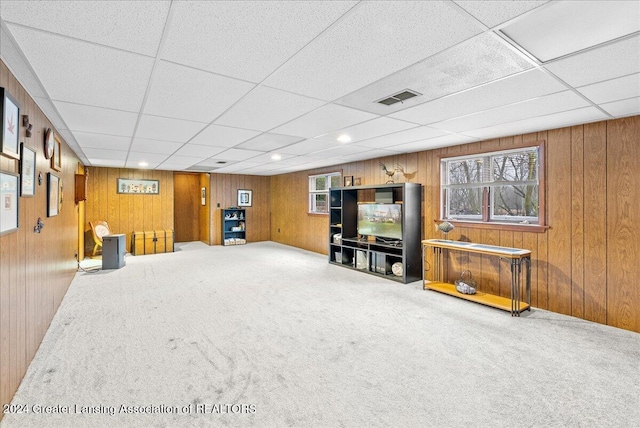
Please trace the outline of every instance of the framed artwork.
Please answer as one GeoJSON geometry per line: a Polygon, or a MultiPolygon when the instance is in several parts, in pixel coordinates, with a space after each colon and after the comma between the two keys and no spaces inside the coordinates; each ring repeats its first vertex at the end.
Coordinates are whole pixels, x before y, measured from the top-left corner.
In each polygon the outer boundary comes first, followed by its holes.
{"type": "Polygon", "coordinates": [[[14,231],[18,229],[18,221],[19,215],[18,208],[19,198],[18,194],[19,182],[19,176],[16,174],[0,171],[0,235],[14,231]]]}
{"type": "Polygon", "coordinates": [[[354,179],[354,185],[356,186],[360,186],[361,184],[361,179],[362,178],[358,177],[354,179]]]}
{"type": "Polygon", "coordinates": [[[59,215],[60,205],[60,178],[52,173],[48,173],[47,194],[47,217],[51,217],[59,215]]]}
{"type": "Polygon", "coordinates": [[[344,179],[344,187],[348,187],[353,185],[353,176],[345,176],[344,179]]]}
{"type": "Polygon", "coordinates": [[[23,143],[21,143],[20,164],[20,196],[25,197],[35,196],[35,185],[36,155],[36,151],[30,148],[23,143]]]}
{"type": "Polygon", "coordinates": [[[51,168],[57,171],[61,171],[62,167],[62,155],[61,144],[60,140],[56,137],[54,137],[54,146],[53,154],[51,158],[51,168]]]}
{"type": "Polygon", "coordinates": [[[252,190],[251,190],[242,189],[238,190],[238,204],[236,204],[240,207],[251,207],[252,205],[252,190]]]}
{"type": "Polygon", "coordinates": [[[207,188],[203,187],[201,189],[201,205],[204,206],[206,205],[206,189],[207,188]]]}
{"type": "Polygon", "coordinates": [[[2,118],[2,128],[0,131],[0,153],[5,156],[19,160],[19,103],[10,95],[6,89],[0,87],[0,110],[2,118]]]}
{"type": "Polygon", "coordinates": [[[159,180],[137,179],[129,179],[117,178],[117,193],[122,194],[144,194],[159,195],[159,180]]]}

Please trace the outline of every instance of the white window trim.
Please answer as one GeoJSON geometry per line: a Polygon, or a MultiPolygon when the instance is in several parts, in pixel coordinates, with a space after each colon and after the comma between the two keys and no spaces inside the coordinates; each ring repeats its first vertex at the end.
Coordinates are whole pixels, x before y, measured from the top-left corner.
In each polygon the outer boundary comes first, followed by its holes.
{"type": "Polygon", "coordinates": [[[309,186],[308,209],[308,214],[327,215],[329,214],[328,203],[329,205],[329,191],[331,188],[331,177],[336,176],[341,177],[341,172],[330,172],[319,174],[309,175],[309,186]],[[319,211],[313,210],[315,196],[319,194],[326,194],[327,207],[327,211],[319,211]],[[315,180],[319,177],[325,177],[328,184],[327,189],[320,190],[312,189],[312,184],[315,184],[315,180]]]}

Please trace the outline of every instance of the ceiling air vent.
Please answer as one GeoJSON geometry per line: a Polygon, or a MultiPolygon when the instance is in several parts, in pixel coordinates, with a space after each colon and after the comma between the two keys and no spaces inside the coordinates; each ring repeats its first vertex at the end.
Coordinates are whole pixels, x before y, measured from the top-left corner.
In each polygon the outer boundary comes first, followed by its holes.
{"type": "Polygon", "coordinates": [[[411,90],[405,90],[403,91],[391,96],[378,101],[377,102],[381,104],[387,105],[392,105],[399,102],[403,102],[403,101],[417,96],[421,94],[411,90]]]}

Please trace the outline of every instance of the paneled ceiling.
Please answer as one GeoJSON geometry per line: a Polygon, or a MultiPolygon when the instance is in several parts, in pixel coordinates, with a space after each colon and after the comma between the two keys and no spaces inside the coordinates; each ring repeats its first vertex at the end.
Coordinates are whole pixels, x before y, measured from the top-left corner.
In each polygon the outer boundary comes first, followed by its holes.
{"type": "Polygon", "coordinates": [[[0,1],[0,55],[85,165],[271,175],[535,131],[640,114],[640,1],[184,1],[24,1],[4,0],[0,1]],[[388,106],[377,102],[409,89],[420,95],[388,106]]]}

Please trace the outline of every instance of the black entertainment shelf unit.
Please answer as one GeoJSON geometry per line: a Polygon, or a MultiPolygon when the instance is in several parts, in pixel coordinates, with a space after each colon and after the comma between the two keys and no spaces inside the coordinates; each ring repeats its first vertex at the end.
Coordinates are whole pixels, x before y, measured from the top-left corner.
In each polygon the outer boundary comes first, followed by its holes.
{"type": "Polygon", "coordinates": [[[422,203],[422,185],[415,183],[390,184],[342,187],[330,189],[329,226],[329,263],[379,276],[404,283],[421,280],[422,203]],[[358,234],[358,204],[373,203],[400,203],[402,207],[402,240],[397,240],[362,236],[358,234]]]}

